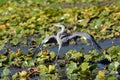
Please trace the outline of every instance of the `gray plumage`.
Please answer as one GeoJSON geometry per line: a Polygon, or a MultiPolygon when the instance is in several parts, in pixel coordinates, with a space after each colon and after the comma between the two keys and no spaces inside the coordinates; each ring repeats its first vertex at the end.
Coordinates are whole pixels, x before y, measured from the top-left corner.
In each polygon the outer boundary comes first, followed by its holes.
{"type": "Polygon", "coordinates": [[[72,34],[67,34],[69,33],[64,34],[65,30],[65,26],[61,24],[57,23],[59,24],[53,24],[53,25],[61,28],[61,31],[56,34],[58,35],[54,35],[46,37],[39,46],[37,50],[35,52],[33,59],[35,59],[37,55],[37,52],[38,54],[39,50],[42,50],[43,45],[46,44],[50,43],[54,43],[59,45],[58,50],[58,54],[56,58],[57,61],[57,58],[60,52],[60,50],[63,44],[64,45],[69,45],[69,43],[71,40],[75,40],[76,42],[76,39],[82,37],[86,40],[87,40],[87,42],[91,44],[97,49],[100,54],[102,54],[102,48],[98,45],[96,41],[95,41],[93,36],[87,33],[80,32],[76,32],[72,34]]]}

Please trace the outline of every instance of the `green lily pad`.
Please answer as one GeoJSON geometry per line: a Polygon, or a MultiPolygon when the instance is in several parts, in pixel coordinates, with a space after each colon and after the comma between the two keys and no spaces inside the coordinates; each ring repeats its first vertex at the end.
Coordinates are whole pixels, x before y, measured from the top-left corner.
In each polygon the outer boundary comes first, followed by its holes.
{"type": "Polygon", "coordinates": [[[55,69],[55,65],[49,65],[49,73],[54,73],[55,69]]]}
{"type": "Polygon", "coordinates": [[[39,65],[38,68],[40,72],[40,75],[44,75],[48,73],[49,73],[49,69],[44,65],[39,65]]]}
{"type": "Polygon", "coordinates": [[[114,62],[110,63],[108,67],[109,67],[109,70],[116,70],[120,64],[120,63],[116,61],[117,62],[114,62]]]}
{"type": "Polygon", "coordinates": [[[119,53],[120,51],[120,47],[118,46],[112,46],[112,47],[108,49],[108,53],[111,53],[111,55],[115,55],[119,53]]]}
{"type": "Polygon", "coordinates": [[[8,76],[10,73],[10,71],[6,66],[3,70],[2,76],[8,76]]]}
{"type": "Polygon", "coordinates": [[[71,62],[71,63],[67,65],[67,69],[66,70],[67,74],[71,74],[73,71],[77,69],[77,64],[73,62],[71,62]]]}
{"type": "Polygon", "coordinates": [[[83,71],[87,71],[85,70],[89,69],[90,65],[89,67],[89,63],[85,62],[83,62],[80,66],[82,70],[83,71]]]}

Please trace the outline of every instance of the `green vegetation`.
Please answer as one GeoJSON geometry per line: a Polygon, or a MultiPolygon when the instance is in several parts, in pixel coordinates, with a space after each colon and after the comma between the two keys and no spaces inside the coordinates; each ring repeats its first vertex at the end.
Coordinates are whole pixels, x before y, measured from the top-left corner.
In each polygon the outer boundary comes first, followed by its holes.
{"type": "MultiPolygon", "coordinates": [[[[120,36],[120,1],[118,0],[112,0],[108,1],[100,0],[49,0],[0,0],[0,49],[3,49],[5,42],[9,41],[13,46],[17,45],[22,42],[23,44],[27,44],[27,40],[29,36],[35,36],[35,38],[31,38],[31,39],[35,44],[39,44],[42,40],[44,38],[48,35],[50,35],[56,32],[57,28],[51,25],[53,23],[61,23],[67,26],[66,30],[70,33],[77,31],[91,33],[89,34],[93,35],[96,40],[101,40],[115,38],[120,36]]],[[[99,80],[105,80],[105,79],[109,80],[116,79],[116,70],[120,75],[120,57],[119,59],[120,53],[120,46],[114,46],[106,50],[109,54],[98,55],[98,53],[94,50],[92,51],[88,54],[84,54],[84,56],[81,52],[69,50],[63,58],[58,60],[58,65],[53,64],[56,55],[54,52],[44,51],[39,52],[38,57],[34,62],[32,59],[32,55],[35,54],[31,52],[30,54],[24,55],[22,53],[19,48],[16,52],[10,51],[10,50],[4,54],[0,54],[0,70],[4,70],[1,76],[1,79],[7,80],[11,80],[11,79],[15,80],[20,79],[20,80],[31,79],[29,78],[39,75],[40,80],[54,80],[58,78],[63,79],[78,80],[76,79],[83,80],[89,79],[92,80],[94,79],[99,80]],[[110,64],[106,66],[101,70],[97,67],[97,64],[92,64],[95,63],[101,60],[105,59],[106,58],[112,62],[110,64]],[[27,70],[22,70],[13,74],[12,78],[8,76],[11,70],[15,69],[17,70],[19,68],[28,68],[27,70]],[[37,67],[31,68],[29,67],[35,66],[37,67]],[[107,74],[109,73],[110,75],[107,74]]]]}

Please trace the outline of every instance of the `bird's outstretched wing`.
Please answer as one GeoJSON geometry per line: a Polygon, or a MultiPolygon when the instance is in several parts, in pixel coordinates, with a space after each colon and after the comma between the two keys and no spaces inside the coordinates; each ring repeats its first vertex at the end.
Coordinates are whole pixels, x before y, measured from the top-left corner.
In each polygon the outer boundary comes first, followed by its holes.
{"type": "Polygon", "coordinates": [[[102,50],[102,49],[99,45],[95,40],[93,36],[87,33],[77,32],[73,34],[71,34],[68,38],[68,40],[80,38],[78,37],[83,37],[86,41],[87,39],[87,42],[92,44],[98,51],[101,55],[103,53],[102,50]]]}
{"type": "Polygon", "coordinates": [[[35,50],[34,56],[33,54],[33,59],[35,59],[39,51],[43,49],[42,48],[44,44],[53,43],[57,43],[56,36],[54,35],[50,36],[49,36],[44,39],[41,43],[40,45],[39,43],[39,47],[35,50]]]}
{"type": "Polygon", "coordinates": [[[90,35],[92,44],[94,45],[92,46],[96,46],[95,47],[101,55],[103,52],[103,50],[99,44],[97,43],[92,35],[90,35]]]}
{"type": "Polygon", "coordinates": [[[42,44],[53,43],[57,43],[56,36],[54,35],[50,35],[52,36],[47,36],[42,42],[42,44]]]}

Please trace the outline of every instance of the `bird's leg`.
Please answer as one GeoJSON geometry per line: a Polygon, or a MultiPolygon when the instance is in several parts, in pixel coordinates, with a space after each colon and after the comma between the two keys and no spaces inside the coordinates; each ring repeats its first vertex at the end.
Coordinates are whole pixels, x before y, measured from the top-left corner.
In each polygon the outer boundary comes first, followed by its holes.
{"type": "Polygon", "coordinates": [[[57,60],[59,56],[60,52],[61,45],[59,45],[58,52],[56,56],[55,64],[56,62],[57,64],[57,60]]]}

